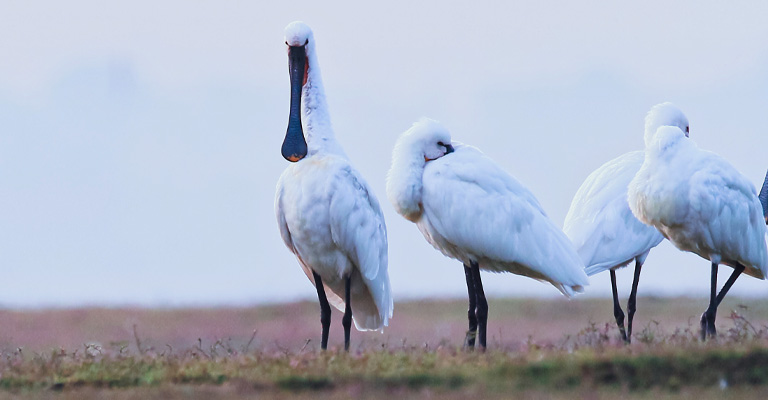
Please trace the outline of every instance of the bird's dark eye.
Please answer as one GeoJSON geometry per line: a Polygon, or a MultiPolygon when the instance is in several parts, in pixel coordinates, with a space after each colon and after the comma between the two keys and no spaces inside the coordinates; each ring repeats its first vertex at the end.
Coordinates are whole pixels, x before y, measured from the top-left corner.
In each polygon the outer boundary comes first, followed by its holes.
{"type": "Polygon", "coordinates": [[[436,143],[440,146],[443,146],[444,148],[445,144],[441,141],[440,141],[436,143]]]}
{"type": "Polygon", "coordinates": [[[686,126],[686,133],[689,133],[689,126],[686,126]]]}
{"type": "Polygon", "coordinates": [[[307,45],[309,40],[307,39],[306,38],[305,45],[307,45]]]}

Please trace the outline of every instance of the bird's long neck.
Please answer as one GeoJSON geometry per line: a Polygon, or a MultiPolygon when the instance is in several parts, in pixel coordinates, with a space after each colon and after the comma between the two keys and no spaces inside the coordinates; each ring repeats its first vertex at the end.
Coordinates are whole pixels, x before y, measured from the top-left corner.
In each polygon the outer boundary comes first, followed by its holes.
{"type": "Polygon", "coordinates": [[[766,177],[759,195],[760,201],[762,205],[764,214],[765,217],[768,218],[768,174],[767,172],[766,177]]]}
{"type": "Polygon", "coordinates": [[[320,71],[313,44],[307,51],[308,63],[307,81],[303,88],[302,95],[302,121],[307,142],[309,155],[319,152],[326,152],[339,154],[343,155],[343,152],[335,139],[331,123],[320,71]]]}
{"type": "Polygon", "coordinates": [[[411,153],[410,146],[406,143],[398,143],[393,154],[392,166],[388,174],[387,183],[387,194],[389,199],[399,214],[413,222],[417,222],[421,217],[422,209],[423,176],[426,165],[423,154],[419,153],[411,153]]]}

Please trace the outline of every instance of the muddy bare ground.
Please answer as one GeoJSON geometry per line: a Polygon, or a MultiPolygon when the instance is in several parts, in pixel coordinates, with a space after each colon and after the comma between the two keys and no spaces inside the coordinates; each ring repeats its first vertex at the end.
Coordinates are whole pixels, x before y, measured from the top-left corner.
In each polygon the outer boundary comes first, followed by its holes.
{"type": "MultiPolygon", "coordinates": [[[[235,349],[258,349],[266,351],[295,351],[300,349],[313,350],[319,341],[320,328],[318,306],[313,301],[287,304],[236,308],[184,309],[100,308],[0,311],[0,348],[7,351],[18,348],[31,352],[45,352],[59,347],[71,352],[88,344],[95,344],[107,349],[131,349],[177,350],[199,346],[206,348],[217,342],[235,349]]],[[[582,298],[569,301],[565,299],[494,299],[490,301],[489,329],[489,345],[513,350],[531,344],[557,344],[593,325],[614,327],[611,300],[582,298]]],[[[393,321],[383,333],[352,331],[352,348],[358,350],[382,347],[460,345],[466,329],[466,304],[461,300],[397,302],[393,321]]],[[[635,321],[635,336],[640,338],[645,334],[672,333],[681,329],[698,330],[698,320],[707,303],[707,299],[675,298],[639,298],[635,321]]],[[[736,311],[757,327],[768,325],[768,300],[727,298],[719,309],[718,328],[722,330],[732,326],[731,312],[736,311]]],[[[339,346],[342,342],[341,313],[334,309],[329,346],[339,346]]]]}

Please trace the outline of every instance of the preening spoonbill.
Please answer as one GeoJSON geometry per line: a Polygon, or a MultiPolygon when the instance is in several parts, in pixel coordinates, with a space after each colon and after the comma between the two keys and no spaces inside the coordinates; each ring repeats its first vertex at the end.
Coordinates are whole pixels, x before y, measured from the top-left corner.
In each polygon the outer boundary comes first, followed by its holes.
{"type": "Polygon", "coordinates": [[[280,233],[285,244],[296,256],[304,272],[316,288],[321,309],[322,349],[326,349],[331,318],[330,304],[345,313],[342,322],[345,334],[345,350],[349,349],[350,327],[353,319],[358,330],[379,330],[386,326],[393,310],[387,266],[388,249],[385,222],[378,202],[372,191],[360,174],[354,169],[335,138],[332,130],[316,54],[315,40],[311,29],[302,22],[294,22],[285,27],[285,39],[288,51],[291,94],[289,123],[282,149],[282,156],[293,163],[282,174],[277,185],[275,206],[280,233]]]}
{"type": "Polygon", "coordinates": [[[764,216],[766,224],[768,225],[768,174],[767,172],[766,177],[761,190],[759,196],[763,209],[764,216]]]}
{"type": "Polygon", "coordinates": [[[718,155],[698,148],[678,126],[661,126],[646,144],[645,158],[642,167],[629,185],[628,200],[633,213],[639,220],[655,227],[680,250],[691,252],[711,261],[711,282],[709,306],[701,318],[702,339],[716,335],[715,323],[717,307],[742,272],[763,280],[768,270],[768,252],[765,239],[766,229],[762,208],[754,186],[729,163],[718,155]],[[730,265],[734,270],[720,292],[716,293],[718,264],[730,265]]]}
{"type": "Polygon", "coordinates": [[[474,347],[476,336],[480,347],[485,349],[488,305],[484,293],[480,273],[481,269],[494,272],[510,272],[551,283],[567,296],[583,290],[588,281],[581,261],[572,244],[565,235],[546,215],[532,193],[476,148],[451,141],[451,137],[447,129],[436,121],[423,118],[400,136],[393,151],[392,165],[387,177],[387,196],[399,214],[416,224],[428,242],[445,255],[463,262],[469,298],[469,330],[464,341],[469,348],[474,347]]]}
{"type": "MultiPolygon", "coordinates": [[[[633,319],[636,309],[636,301],[637,289],[642,266],[651,249],[662,241],[663,237],[656,228],[645,224],[634,217],[627,201],[627,189],[630,182],[642,166],[644,159],[644,151],[633,151],[625,154],[606,163],[590,174],[575,195],[564,223],[564,231],[573,242],[586,267],[585,272],[591,276],[609,269],[613,295],[614,315],[624,342],[631,342],[633,319]],[[627,330],[624,326],[625,315],[620,306],[617,291],[615,270],[628,265],[631,261],[635,262],[634,278],[627,306],[627,330]]],[[[645,137],[646,143],[651,140],[658,127],[666,125],[676,126],[686,133],[689,131],[689,124],[685,114],[670,103],[656,105],[646,116],[645,125],[645,137]]]]}

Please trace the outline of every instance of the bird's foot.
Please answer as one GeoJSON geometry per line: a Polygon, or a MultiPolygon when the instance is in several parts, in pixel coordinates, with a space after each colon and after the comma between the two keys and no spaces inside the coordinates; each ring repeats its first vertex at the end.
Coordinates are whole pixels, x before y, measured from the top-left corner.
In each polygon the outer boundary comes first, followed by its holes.
{"type": "Polygon", "coordinates": [[[619,325],[619,329],[620,333],[622,339],[625,344],[629,344],[629,341],[627,333],[624,326],[623,325],[619,325]]]}
{"type": "Polygon", "coordinates": [[[706,312],[702,314],[700,322],[700,327],[701,331],[700,332],[700,336],[702,341],[705,341],[707,337],[707,328],[708,324],[707,319],[707,314],[706,312]]]}
{"type": "Polygon", "coordinates": [[[709,320],[708,318],[709,325],[708,323],[707,332],[708,337],[712,339],[716,338],[717,334],[716,329],[714,324],[714,320],[709,320]]]}
{"type": "Polygon", "coordinates": [[[475,346],[475,343],[477,335],[477,331],[475,330],[468,330],[466,334],[464,343],[464,347],[468,349],[473,350],[475,346]]]}
{"type": "Polygon", "coordinates": [[[701,327],[701,340],[704,341],[710,338],[716,338],[717,334],[714,322],[714,318],[710,317],[706,311],[704,314],[702,314],[700,325],[701,327]]]}

